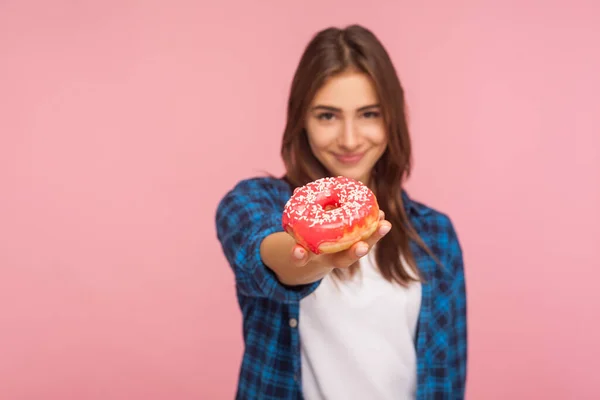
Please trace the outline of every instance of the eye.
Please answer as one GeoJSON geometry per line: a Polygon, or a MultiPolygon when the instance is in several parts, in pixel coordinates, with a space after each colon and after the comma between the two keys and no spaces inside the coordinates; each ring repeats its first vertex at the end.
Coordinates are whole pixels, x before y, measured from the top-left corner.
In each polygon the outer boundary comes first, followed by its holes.
{"type": "Polygon", "coordinates": [[[335,116],[333,113],[329,112],[324,112],[317,115],[317,119],[322,120],[328,121],[333,119],[335,116]]]}
{"type": "Polygon", "coordinates": [[[363,117],[368,118],[378,118],[380,115],[381,114],[377,111],[368,111],[363,114],[363,117]]]}

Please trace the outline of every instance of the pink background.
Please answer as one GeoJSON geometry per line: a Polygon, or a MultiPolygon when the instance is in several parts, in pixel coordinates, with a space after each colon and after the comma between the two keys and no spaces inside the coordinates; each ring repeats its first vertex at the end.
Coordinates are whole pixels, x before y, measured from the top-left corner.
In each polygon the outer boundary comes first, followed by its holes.
{"type": "Polygon", "coordinates": [[[266,171],[281,173],[279,150],[288,86],[301,52],[313,33],[325,26],[359,22],[375,30],[390,51],[407,90],[415,148],[416,171],[408,187],[414,196],[452,215],[465,249],[469,298],[470,352],[468,395],[469,399],[598,399],[597,363],[600,356],[599,246],[600,242],[600,26],[600,3],[593,1],[487,1],[383,2],[310,0],[301,2],[189,1],[0,1],[0,399],[52,399],[232,399],[243,345],[232,276],[215,237],[214,212],[218,200],[237,180],[266,171]]]}

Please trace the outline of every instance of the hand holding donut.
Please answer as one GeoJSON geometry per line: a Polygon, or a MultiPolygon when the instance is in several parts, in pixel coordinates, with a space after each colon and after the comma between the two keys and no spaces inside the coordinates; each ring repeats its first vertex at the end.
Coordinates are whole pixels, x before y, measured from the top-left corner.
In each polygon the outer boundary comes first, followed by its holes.
{"type": "Polygon", "coordinates": [[[391,228],[391,224],[384,219],[383,211],[380,211],[381,217],[378,224],[378,229],[370,236],[366,240],[361,240],[353,245],[348,249],[333,253],[324,253],[318,255],[306,249],[301,244],[296,244],[292,250],[292,260],[295,265],[301,267],[312,261],[316,261],[323,266],[329,266],[335,268],[346,268],[352,265],[362,257],[367,254],[376,243],[388,233],[391,228]]]}
{"type": "Polygon", "coordinates": [[[292,249],[291,259],[295,265],[302,266],[311,261],[334,268],[346,268],[368,253],[374,244],[389,232],[391,224],[384,219],[384,213],[380,210],[375,196],[367,186],[355,180],[344,177],[332,177],[317,180],[295,190],[285,207],[282,220],[285,231],[291,235],[297,243],[292,249]]]}

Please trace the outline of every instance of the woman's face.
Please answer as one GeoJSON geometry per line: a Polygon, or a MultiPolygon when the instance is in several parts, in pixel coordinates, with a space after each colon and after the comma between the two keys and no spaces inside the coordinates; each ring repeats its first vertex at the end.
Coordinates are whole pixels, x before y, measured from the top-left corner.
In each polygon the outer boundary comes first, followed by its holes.
{"type": "Polygon", "coordinates": [[[311,150],[315,156],[333,176],[342,175],[368,184],[372,169],[387,147],[387,136],[376,90],[369,76],[355,71],[348,71],[330,78],[318,91],[309,107],[305,125],[311,150]]]}

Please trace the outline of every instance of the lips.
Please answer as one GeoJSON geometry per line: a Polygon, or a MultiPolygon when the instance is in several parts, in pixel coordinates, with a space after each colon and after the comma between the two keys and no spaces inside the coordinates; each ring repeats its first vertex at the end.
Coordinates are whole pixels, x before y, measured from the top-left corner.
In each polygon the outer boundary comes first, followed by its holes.
{"type": "Polygon", "coordinates": [[[335,158],[341,163],[346,164],[355,164],[359,162],[364,156],[365,153],[347,153],[345,154],[334,154],[335,158]]]}

